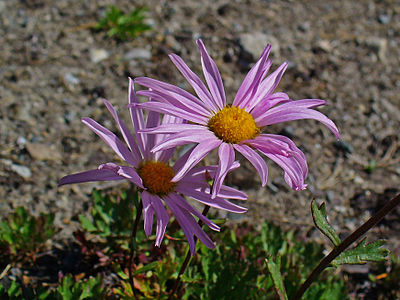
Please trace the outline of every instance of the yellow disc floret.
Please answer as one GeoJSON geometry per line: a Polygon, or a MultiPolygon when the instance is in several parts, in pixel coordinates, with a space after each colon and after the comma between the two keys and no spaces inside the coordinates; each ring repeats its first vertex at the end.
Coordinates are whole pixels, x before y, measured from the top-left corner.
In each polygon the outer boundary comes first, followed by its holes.
{"type": "Polygon", "coordinates": [[[234,106],[227,106],[217,113],[209,120],[208,125],[209,129],[214,132],[217,137],[225,142],[237,144],[244,140],[251,139],[255,138],[260,132],[260,128],[258,128],[252,115],[244,110],[243,108],[239,108],[234,106]]]}
{"type": "Polygon", "coordinates": [[[171,167],[162,162],[158,161],[146,161],[140,165],[137,171],[143,182],[143,186],[146,187],[148,192],[161,196],[166,195],[174,190],[176,183],[172,182],[171,181],[175,174],[171,167]]]}

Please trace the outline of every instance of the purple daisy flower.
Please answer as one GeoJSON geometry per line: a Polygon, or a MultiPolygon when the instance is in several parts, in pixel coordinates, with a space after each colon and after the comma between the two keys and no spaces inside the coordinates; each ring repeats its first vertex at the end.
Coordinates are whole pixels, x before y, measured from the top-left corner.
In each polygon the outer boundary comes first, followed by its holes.
{"type": "Polygon", "coordinates": [[[284,179],[292,189],[301,190],[306,188],[305,180],[308,170],[305,155],[288,137],[278,135],[261,133],[265,126],[283,122],[301,119],[314,119],[323,123],[339,138],[338,130],[335,124],[323,114],[313,109],[327,103],[323,100],[315,99],[291,100],[285,92],[274,92],[288,64],[284,63],[272,73],[266,76],[272,63],[268,58],[271,46],[267,45],[260,57],[245,78],[232,104],[227,104],[222,80],[216,64],[209,55],[202,41],[198,39],[197,44],[200,50],[203,73],[207,86],[202,81],[185,63],[180,57],[174,54],[170,55],[171,60],[194,89],[197,97],[176,86],[146,77],[137,78],[135,82],[149,89],[137,93],[149,97],[152,101],[135,105],[149,110],[167,114],[187,120],[187,123],[161,125],[141,132],[151,134],[170,134],[168,138],[157,144],[151,151],[159,151],[190,143],[197,143],[183,167],[175,175],[172,181],[178,181],[212,150],[218,147],[219,161],[212,197],[216,197],[226,175],[235,158],[235,149],[251,162],[260,175],[263,187],[267,184],[268,171],[266,163],[259,153],[263,154],[279,165],[284,171],[284,179]]]}
{"type": "MultiPolygon", "coordinates": [[[[169,220],[168,214],[164,204],[168,206],[181,226],[188,240],[192,255],[195,251],[195,236],[210,249],[215,247],[213,242],[197,223],[194,216],[201,220],[211,229],[219,231],[219,227],[192,207],[187,201],[183,195],[188,196],[208,206],[237,213],[244,213],[247,209],[229,202],[224,198],[244,200],[248,198],[246,194],[227,186],[222,186],[216,198],[211,200],[210,188],[206,176],[215,176],[217,172],[217,166],[197,167],[192,169],[183,177],[173,182],[171,180],[186,164],[186,160],[193,155],[194,147],[180,157],[173,166],[168,165],[175,148],[156,152],[149,151],[165,138],[166,134],[147,135],[137,134],[138,130],[143,130],[150,127],[180,124],[182,119],[165,115],[162,120],[158,112],[149,112],[146,120],[141,109],[135,108],[129,108],[134,129],[136,135],[132,135],[128,128],[119,117],[113,107],[108,101],[103,101],[118,125],[127,146],[112,132],[90,118],[82,118],[83,122],[109,145],[129,166],[122,166],[111,162],[100,165],[97,169],[82,172],[66,176],[60,180],[59,185],[94,181],[123,180],[128,180],[140,188],[143,205],[144,227],[146,235],[150,235],[152,231],[154,213],[156,217],[157,222],[155,246],[160,246],[169,220]]],[[[134,90],[133,80],[129,81],[129,103],[139,103],[134,90]]],[[[229,167],[233,169],[240,165],[236,162],[229,167]]]]}

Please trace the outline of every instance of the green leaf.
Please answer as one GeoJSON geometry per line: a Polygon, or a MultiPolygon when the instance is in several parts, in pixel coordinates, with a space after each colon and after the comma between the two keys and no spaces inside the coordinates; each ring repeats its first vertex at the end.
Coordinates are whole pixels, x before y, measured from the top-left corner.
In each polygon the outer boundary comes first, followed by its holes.
{"type": "Polygon", "coordinates": [[[147,264],[141,268],[133,272],[132,275],[135,276],[142,273],[152,270],[156,268],[158,264],[158,261],[154,261],[156,262],[152,262],[148,264],[147,264]]]}
{"type": "Polygon", "coordinates": [[[82,227],[89,232],[93,232],[97,231],[97,229],[93,224],[87,217],[83,215],[79,215],[79,220],[81,224],[82,227]]]}
{"type": "Polygon", "coordinates": [[[313,219],[316,226],[324,235],[328,237],[335,246],[338,246],[341,242],[341,241],[338,235],[335,230],[329,223],[327,219],[327,216],[325,207],[325,203],[322,203],[318,208],[318,206],[315,200],[312,200],[311,207],[313,219]]]}
{"type": "Polygon", "coordinates": [[[387,249],[382,247],[386,242],[382,240],[378,240],[374,242],[367,244],[365,237],[355,248],[347,250],[339,255],[331,264],[336,267],[342,264],[363,264],[369,261],[377,262],[384,261],[389,253],[387,249]]]}
{"type": "Polygon", "coordinates": [[[275,259],[271,256],[270,255],[269,259],[265,259],[267,266],[272,278],[275,288],[280,300],[288,300],[281,273],[280,274],[281,262],[281,257],[278,255],[275,259]]]}

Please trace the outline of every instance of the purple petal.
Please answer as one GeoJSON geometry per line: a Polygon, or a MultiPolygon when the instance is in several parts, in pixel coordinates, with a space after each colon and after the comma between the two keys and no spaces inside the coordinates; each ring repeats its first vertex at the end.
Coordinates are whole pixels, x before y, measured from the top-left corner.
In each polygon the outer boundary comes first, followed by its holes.
{"type": "Polygon", "coordinates": [[[202,118],[207,119],[213,114],[201,106],[179,94],[172,94],[169,92],[163,91],[147,90],[143,90],[138,92],[138,94],[152,99],[158,102],[167,103],[195,115],[200,115],[202,118]]]}
{"type": "Polygon", "coordinates": [[[205,224],[211,229],[216,231],[220,231],[220,227],[218,226],[210,220],[195,209],[187,202],[185,198],[175,193],[173,193],[169,195],[171,199],[173,199],[175,203],[185,210],[199,218],[205,224]]]}
{"type": "Polygon", "coordinates": [[[155,245],[159,247],[160,246],[164,236],[166,227],[169,221],[169,217],[167,212],[164,206],[158,196],[153,195],[145,191],[142,193],[142,197],[148,197],[156,213],[157,224],[156,231],[156,240],[155,245]]]}
{"type": "Polygon", "coordinates": [[[218,194],[218,197],[230,199],[245,200],[247,200],[248,197],[246,193],[243,192],[228,186],[222,185],[218,194]]]}
{"type": "MultiPolygon", "coordinates": [[[[144,158],[148,160],[153,160],[154,158],[154,154],[149,151],[155,146],[156,135],[150,135],[148,136],[147,137],[147,141],[145,145],[145,153],[144,158]]],[[[146,122],[146,128],[152,128],[160,125],[160,115],[158,112],[150,111],[148,114],[146,122]]]]}
{"type": "MultiPolygon", "coordinates": [[[[170,84],[150,78],[144,77],[135,78],[135,82],[152,90],[160,93],[166,95],[171,96],[180,100],[184,103],[189,103],[185,106],[191,107],[194,105],[199,109],[197,110],[204,112],[208,115],[209,108],[199,99],[190,93],[180,88],[170,84]]],[[[161,101],[164,102],[166,101],[161,101]]]]}
{"type": "Polygon", "coordinates": [[[60,186],[68,184],[80,183],[96,181],[112,181],[121,180],[125,179],[125,178],[118,175],[114,172],[110,170],[106,170],[92,169],[94,170],[90,170],[65,176],[61,178],[58,184],[58,186],[60,186]]]}
{"type": "Polygon", "coordinates": [[[219,141],[218,146],[222,141],[215,137],[215,135],[209,131],[205,126],[203,129],[193,130],[186,130],[179,133],[173,134],[169,137],[162,141],[162,142],[152,149],[152,152],[155,152],[182,145],[193,143],[202,143],[206,141],[219,141]]]}
{"type": "Polygon", "coordinates": [[[170,134],[182,132],[182,131],[195,129],[200,130],[204,130],[205,126],[204,125],[190,124],[164,124],[166,125],[162,125],[152,128],[147,128],[140,131],[139,133],[154,134],[170,134]]]}
{"type": "Polygon", "coordinates": [[[250,112],[254,119],[258,118],[259,116],[263,114],[268,110],[276,105],[292,101],[293,100],[290,100],[287,94],[282,92],[278,92],[271,95],[269,95],[258,102],[254,107],[251,112],[250,112]]]}
{"type": "MultiPolygon", "coordinates": [[[[157,112],[171,115],[196,123],[206,125],[208,120],[208,119],[202,116],[180,109],[173,105],[167,103],[153,102],[145,102],[147,103],[134,104],[135,107],[138,107],[157,112]]],[[[132,105],[128,105],[129,108],[132,105]]]]}
{"type": "Polygon", "coordinates": [[[225,108],[226,103],[225,94],[223,85],[221,77],[218,69],[215,63],[209,55],[202,41],[197,39],[197,44],[200,50],[201,54],[201,58],[203,73],[216,105],[221,109],[225,108]]]}
{"type": "Polygon", "coordinates": [[[235,154],[233,146],[231,144],[223,143],[222,143],[219,148],[219,162],[216,174],[214,180],[212,194],[212,198],[215,198],[217,195],[229,170],[235,159],[235,154]]]}
{"type": "Polygon", "coordinates": [[[206,139],[202,140],[191,152],[184,166],[177,172],[172,180],[173,182],[177,182],[178,181],[192,168],[199,162],[211,151],[221,145],[222,141],[213,136],[213,137],[206,139]]]}
{"type": "Polygon", "coordinates": [[[213,199],[211,199],[211,195],[208,193],[203,192],[194,190],[183,185],[178,185],[176,188],[177,191],[183,194],[193,198],[198,201],[208,206],[236,213],[243,213],[247,211],[247,209],[238,205],[232,203],[226,200],[219,197],[217,197],[213,199]]]}
{"type": "Polygon", "coordinates": [[[143,111],[133,106],[133,104],[137,104],[140,103],[135,93],[133,80],[129,77],[129,86],[128,93],[129,103],[128,108],[130,112],[132,122],[134,129],[137,142],[138,145],[142,154],[144,154],[144,146],[146,143],[146,138],[148,138],[144,135],[137,134],[138,131],[144,128],[145,128],[145,124],[144,120],[143,111]]]}
{"type": "Polygon", "coordinates": [[[304,119],[313,119],[319,121],[329,128],[336,136],[339,140],[340,136],[338,130],[335,124],[328,118],[323,114],[317,111],[310,109],[296,106],[296,100],[291,102],[282,104],[269,110],[255,120],[258,126],[261,127],[278,123],[295,120],[304,119]]]}
{"type": "Polygon", "coordinates": [[[145,189],[145,187],[143,185],[142,180],[141,178],[133,168],[125,166],[121,166],[118,171],[117,174],[127,179],[133,183],[137,186],[143,189],[145,189]]]}
{"type": "Polygon", "coordinates": [[[82,118],[82,122],[85,124],[94,132],[108,144],[120,157],[132,165],[135,165],[137,161],[133,158],[133,154],[128,149],[122,141],[112,132],[96,122],[90,118],[82,118]]]}
{"type": "Polygon", "coordinates": [[[108,101],[104,99],[104,103],[118,125],[125,141],[129,147],[132,153],[133,159],[135,160],[135,164],[133,164],[136,168],[142,159],[140,152],[139,152],[137,147],[138,147],[134,138],[129,130],[125,124],[119,117],[114,108],[108,101]]]}
{"type": "Polygon", "coordinates": [[[142,192],[141,196],[143,205],[143,210],[144,224],[144,229],[147,236],[149,236],[150,235],[152,231],[154,214],[154,209],[151,204],[151,199],[148,193],[146,192],[142,192]]]}
{"type": "Polygon", "coordinates": [[[287,67],[287,63],[283,63],[283,64],[261,82],[259,86],[257,94],[253,97],[254,101],[248,105],[249,109],[253,108],[257,103],[259,101],[264,98],[273,93],[280,81],[287,67]]]}
{"type": "Polygon", "coordinates": [[[172,61],[193,88],[200,99],[211,109],[214,114],[220,109],[216,105],[210,93],[207,88],[202,81],[185,63],[182,58],[174,54],[170,54],[169,56],[172,61]]]}
{"type": "Polygon", "coordinates": [[[245,158],[247,158],[256,169],[260,176],[262,184],[262,186],[265,186],[267,182],[268,174],[268,168],[266,164],[264,159],[255,151],[248,146],[243,144],[241,145],[236,144],[234,147],[237,151],[241,153],[245,158]]]}
{"type": "Polygon", "coordinates": [[[262,79],[262,75],[264,74],[264,71],[270,67],[272,63],[271,60],[267,61],[267,58],[270,52],[271,45],[267,45],[264,50],[260,57],[256,63],[251,69],[246,76],[235,97],[233,104],[234,106],[242,108],[247,108],[246,104],[254,95],[257,91],[259,84],[262,79]]]}

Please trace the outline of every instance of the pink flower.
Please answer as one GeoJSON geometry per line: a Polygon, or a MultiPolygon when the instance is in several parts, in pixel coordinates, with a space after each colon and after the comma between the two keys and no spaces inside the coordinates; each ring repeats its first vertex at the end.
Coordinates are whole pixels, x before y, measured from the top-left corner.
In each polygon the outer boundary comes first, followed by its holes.
{"type": "MultiPolygon", "coordinates": [[[[193,154],[193,148],[180,157],[172,167],[168,164],[174,151],[173,147],[157,152],[150,151],[154,146],[165,138],[164,134],[147,135],[137,134],[138,131],[157,126],[182,124],[182,119],[165,115],[161,122],[160,113],[150,111],[146,119],[141,109],[130,107],[130,114],[136,135],[132,135],[128,128],[118,116],[112,105],[107,100],[103,101],[121,130],[125,143],[120,140],[116,135],[90,118],[82,118],[83,122],[109,145],[121,159],[129,165],[124,166],[111,162],[100,165],[97,169],[87,171],[66,176],[60,180],[59,185],[94,181],[117,180],[129,180],[141,189],[141,197],[143,204],[144,228],[147,235],[151,235],[154,215],[155,213],[157,222],[156,235],[156,245],[160,247],[169,219],[164,203],[169,207],[182,228],[188,240],[192,255],[195,251],[194,235],[209,248],[216,247],[212,241],[197,223],[194,216],[201,220],[209,227],[214,230],[219,231],[219,227],[192,207],[186,200],[184,194],[208,206],[237,213],[244,213],[247,209],[230,202],[223,198],[246,200],[247,194],[223,185],[215,199],[211,199],[210,191],[205,172],[214,177],[217,171],[217,166],[198,167],[185,172],[185,176],[173,182],[171,180],[186,164],[186,160],[193,154]]],[[[139,103],[134,90],[133,83],[130,79],[129,94],[129,103],[139,103]]],[[[234,163],[229,167],[233,169],[238,167],[239,163],[234,163]]]]}
{"type": "Polygon", "coordinates": [[[171,181],[179,181],[200,161],[212,150],[218,148],[219,162],[212,196],[216,197],[226,175],[235,159],[235,150],[248,159],[260,174],[262,185],[266,185],[268,174],[267,165],[259,153],[263,154],[278,164],[284,171],[284,179],[290,187],[296,190],[306,189],[305,179],[308,171],[305,155],[290,139],[284,136],[262,133],[262,129],[266,126],[287,121],[302,119],[314,119],[323,123],[339,138],[338,130],[334,123],[323,114],[313,109],[327,103],[323,100],[317,99],[290,100],[286,93],[274,92],[287,66],[285,62],[271,74],[266,76],[272,63],[268,58],[271,46],[267,46],[256,63],[248,73],[237,93],[232,105],[227,104],[222,80],[216,64],[209,55],[202,41],[198,39],[197,44],[200,50],[203,73],[208,86],[193,72],[189,68],[181,58],[174,54],[170,55],[171,60],[191,85],[196,93],[197,97],[178,87],[146,77],[137,78],[135,82],[149,89],[137,93],[149,97],[152,101],[133,105],[188,120],[188,123],[166,124],[140,131],[149,134],[170,134],[170,136],[155,146],[151,151],[159,151],[190,143],[197,143],[184,165],[171,181]]]}

